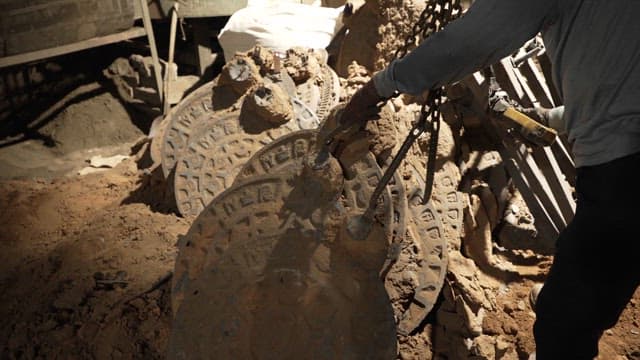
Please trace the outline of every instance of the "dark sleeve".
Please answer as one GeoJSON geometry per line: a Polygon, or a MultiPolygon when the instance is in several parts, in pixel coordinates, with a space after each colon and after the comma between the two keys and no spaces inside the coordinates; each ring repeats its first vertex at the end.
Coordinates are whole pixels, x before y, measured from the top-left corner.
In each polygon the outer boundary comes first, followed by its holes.
{"type": "Polygon", "coordinates": [[[394,61],[385,69],[373,76],[376,88],[381,96],[386,97],[397,91],[404,93],[419,94],[426,90],[452,83],[474,72],[498,61],[516,50],[528,40],[534,37],[555,14],[558,0],[476,0],[465,15],[449,24],[441,31],[432,35],[404,58],[394,61]]]}

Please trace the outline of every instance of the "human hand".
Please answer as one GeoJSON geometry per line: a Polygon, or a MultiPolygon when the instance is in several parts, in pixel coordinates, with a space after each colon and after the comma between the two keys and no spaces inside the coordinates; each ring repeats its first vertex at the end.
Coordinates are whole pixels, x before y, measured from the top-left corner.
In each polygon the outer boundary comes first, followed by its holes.
{"type": "Polygon", "coordinates": [[[347,121],[353,124],[364,123],[367,121],[377,119],[379,110],[378,103],[383,100],[377,92],[373,80],[370,80],[352,96],[351,100],[346,105],[343,111],[342,121],[347,121]]]}
{"type": "Polygon", "coordinates": [[[522,109],[522,113],[530,117],[534,120],[545,126],[549,126],[549,113],[551,109],[536,106],[532,108],[526,108],[522,109]]]}

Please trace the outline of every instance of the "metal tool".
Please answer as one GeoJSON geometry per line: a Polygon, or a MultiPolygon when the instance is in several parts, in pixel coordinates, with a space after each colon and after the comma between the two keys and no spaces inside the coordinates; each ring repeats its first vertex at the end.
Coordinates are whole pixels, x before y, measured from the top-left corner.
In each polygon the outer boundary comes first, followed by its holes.
{"type": "Polygon", "coordinates": [[[427,130],[430,134],[430,138],[427,165],[426,181],[423,198],[424,205],[430,200],[433,186],[435,170],[435,163],[437,151],[437,142],[440,126],[440,113],[439,109],[442,96],[442,90],[435,90],[429,94],[427,101],[423,106],[423,110],[419,119],[415,124],[404,141],[398,152],[378,183],[369,201],[368,207],[363,214],[352,217],[347,224],[347,230],[350,236],[357,240],[364,240],[371,231],[378,202],[380,196],[407,153],[415,141],[427,130]]]}
{"type": "Polygon", "coordinates": [[[557,133],[554,129],[547,127],[541,124],[525,114],[517,110],[514,106],[510,104],[508,96],[503,90],[493,92],[489,100],[490,107],[494,112],[498,113],[519,125],[519,131],[525,139],[539,146],[550,146],[556,141],[557,133]]]}

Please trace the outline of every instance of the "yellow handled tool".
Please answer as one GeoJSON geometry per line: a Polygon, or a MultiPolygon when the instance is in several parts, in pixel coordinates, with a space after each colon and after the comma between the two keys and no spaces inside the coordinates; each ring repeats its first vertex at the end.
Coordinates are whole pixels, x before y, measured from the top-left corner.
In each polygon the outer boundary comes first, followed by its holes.
{"type": "Polygon", "coordinates": [[[504,95],[500,92],[491,97],[490,102],[492,110],[511,120],[519,125],[521,134],[528,140],[537,145],[544,146],[551,146],[555,141],[558,133],[553,129],[545,126],[541,124],[525,114],[519,111],[508,102],[505,93],[504,95]]]}

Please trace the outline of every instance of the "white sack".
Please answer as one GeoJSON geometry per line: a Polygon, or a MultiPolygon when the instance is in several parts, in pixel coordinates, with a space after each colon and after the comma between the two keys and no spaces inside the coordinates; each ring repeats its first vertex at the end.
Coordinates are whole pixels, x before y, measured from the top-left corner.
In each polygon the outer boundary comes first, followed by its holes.
{"type": "Polygon", "coordinates": [[[240,10],[233,14],[226,25],[222,30],[218,38],[223,50],[226,61],[231,59],[236,52],[244,52],[257,45],[261,45],[272,50],[283,53],[288,49],[295,46],[299,46],[316,49],[323,49],[328,46],[336,31],[336,25],[343,8],[327,8],[294,3],[273,3],[267,0],[264,4],[251,6],[240,10]]]}

